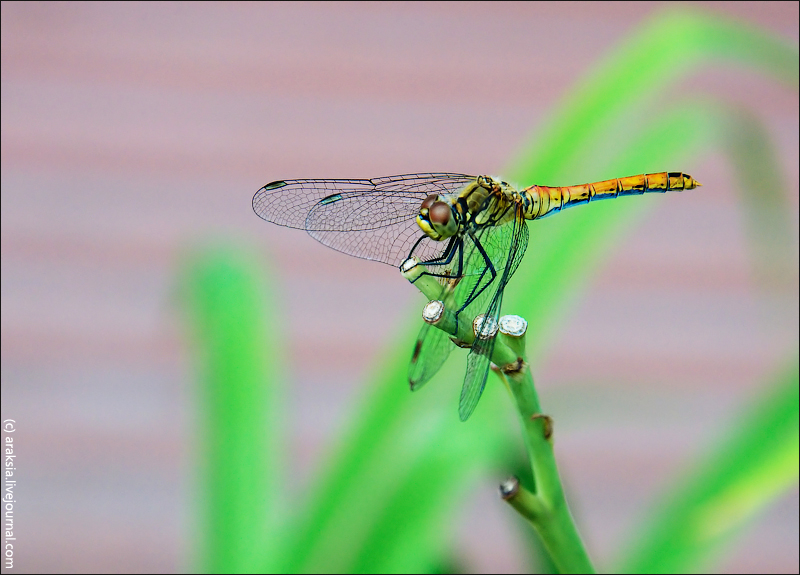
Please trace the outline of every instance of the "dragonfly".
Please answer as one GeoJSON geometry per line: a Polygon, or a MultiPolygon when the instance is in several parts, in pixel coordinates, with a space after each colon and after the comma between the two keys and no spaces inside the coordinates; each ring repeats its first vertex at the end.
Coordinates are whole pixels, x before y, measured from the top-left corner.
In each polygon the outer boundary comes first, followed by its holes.
{"type": "MultiPolygon", "coordinates": [[[[683,172],[660,172],[563,187],[534,185],[518,190],[506,182],[493,177],[446,173],[419,173],[367,179],[301,179],[273,181],[255,192],[252,203],[256,215],[271,223],[303,230],[326,246],[352,256],[396,266],[403,271],[418,264],[424,276],[434,277],[442,292],[438,300],[445,303],[456,322],[482,317],[484,327],[497,322],[506,285],[520,264],[528,243],[527,221],[547,217],[568,208],[598,200],[649,193],[690,190],[702,185],[683,172]]],[[[436,374],[454,347],[468,345],[426,321],[415,342],[408,374],[411,390],[417,390],[436,374]]],[[[479,326],[471,343],[459,405],[459,418],[465,422],[474,411],[485,386],[495,339],[482,332],[479,326]]]]}

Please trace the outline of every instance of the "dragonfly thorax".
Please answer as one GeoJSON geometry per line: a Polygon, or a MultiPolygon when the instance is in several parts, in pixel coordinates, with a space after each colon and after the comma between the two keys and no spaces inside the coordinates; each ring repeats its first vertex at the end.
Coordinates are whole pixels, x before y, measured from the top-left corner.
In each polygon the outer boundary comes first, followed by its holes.
{"type": "Polygon", "coordinates": [[[416,219],[417,223],[425,234],[436,241],[440,241],[451,237],[457,233],[459,227],[458,222],[458,213],[453,208],[451,204],[442,200],[438,194],[431,194],[422,202],[419,213],[416,219]]]}

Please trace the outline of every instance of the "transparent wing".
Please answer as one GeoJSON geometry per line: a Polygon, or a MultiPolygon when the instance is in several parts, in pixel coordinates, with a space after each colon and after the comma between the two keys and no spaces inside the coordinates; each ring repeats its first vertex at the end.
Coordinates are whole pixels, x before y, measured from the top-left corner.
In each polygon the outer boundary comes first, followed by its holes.
{"type": "MultiPolygon", "coordinates": [[[[431,173],[427,174],[412,174],[360,180],[332,179],[312,179],[275,181],[261,188],[253,197],[253,209],[258,216],[267,221],[281,225],[305,230],[313,237],[325,245],[347,254],[396,266],[407,258],[411,249],[423,234],[415,221],[422,201],[432,193],[446,194],[455,193],[476,178],[463,174],[431,173]]],[[[417,250],[428,259],[435,258],[445,247],[444,243],[423,240],[417,250]]]]}
{"type": "MultiPolygon", "coordinates": [[[[521,207],[517,205],[515,218],[510,222],[493,230],[488,229],[477,238],[499,274],[491,280],[490,286],[482,292],[492,296],[479,297],[475,304],[470,304],[465,310],[469,317],[475,317],[474,311],[484,310],[485,317],[498,321],[505,287],[521,261],[527,246],[528,238],[528,230],[521,211],[521,207]],[[488,305],[482,306],[488,298],[488,305]]],[[[486,339],[476,338],[470,351],[467,362],[467,369],[459,403],[459,416],[462,421],[466,421],[473,412],[483,392],[489,371],[491,355],[495,344],[495,337],[486,339]]]]}
{"type": "MultiPolygon", "coordinates": [[[[424,261],[426,275],[436,277],[441,285],[440,294],[435,298],[444,302],[448,310],[453,313],[457,321],[466,321],[471,323],[472,319],[463,314],[462,311],[480,307],[486,298],[481,289],[488,287],[492,277],[487,265],[487,259],[482,256],[471,236],[461,235],[451,239],[440,253],[438,258],[427,259],[421,256],[419,246],[414,249],[414,255],[424,261]]],[[[409,367],[409,380],[412,390],[418,389],[434,376],[441,367],[455,345],[447,332],[425,322],[422,327],[417,338],[409,367]]]]}
{"type": "Polygon", "coordinates": [[[455,346],[450,337],[445,331],[434,327],[428,323],[424,323],[417,338],[409,367],[408,376],[411,390],[415,391],[421,387],[437,373],[455,346]]]}
{"type": "MultiPolygon", "coordinates": [[[[456,316],[457,320],[471,323],[475,316],[482,312],[496,320],[498,316],[504,287],[518,266],[527,247],[528,233],[520,208],[516,207],[516,219],[502,226],[485,226],[472,230],[459,239],[451,248],[451,252],[442,256],[440,263],[431,262],[426,265],[427,273],[439,277],[443,285],[442,293],[439,297],[456,316]]],[[[424,324],[416,341],[409,370],[409,379],[412,390],[416,390],[434,376],[446,359],[454,346],[447,333],[428,324],[424,324]]],[[[494,339],[475,341],[468,357],[468,366],[459,409],[462,420],[466,420],[475,408],[486,381],[494,339]]]]}

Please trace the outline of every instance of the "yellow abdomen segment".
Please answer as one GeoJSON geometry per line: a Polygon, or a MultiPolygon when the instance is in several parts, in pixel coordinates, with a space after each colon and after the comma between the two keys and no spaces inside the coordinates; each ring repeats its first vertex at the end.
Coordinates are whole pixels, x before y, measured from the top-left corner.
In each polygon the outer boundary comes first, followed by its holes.
{"type": "Polygon", "coordinates": [[[547,216],[566,208],[602,199],[656,192],[681,191],[695,188],[702,185],[686,173],[662,172],[651,174],[644,174],[573,186],[560,187],[538,186],[534,185],[521,191],[520,194],[529,196],[524,201],[526,219],[535,219],[547,216]]]}

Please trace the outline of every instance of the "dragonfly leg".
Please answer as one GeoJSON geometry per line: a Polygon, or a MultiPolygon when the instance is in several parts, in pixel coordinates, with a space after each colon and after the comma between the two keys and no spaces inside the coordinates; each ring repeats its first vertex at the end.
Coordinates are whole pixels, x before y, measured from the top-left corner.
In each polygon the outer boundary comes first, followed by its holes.
{"type": "Polygon", "coordinates": [[[497,277],[497,273],[491,260],[481,244],[471,232],[469,235],[477,249],[483,258],[486,265],[472,291],[463,304],[460,309],[456,311],[456,316],[485,291],[494,281],[497,277]],[[487,272],[491,273],[491,279],[484,283],[483,281],[487,272]]]}
{"type": "Polygon", "coordinates": [[[439,277],[447,279],[460,278],[463,272],[463,241],[455,236],[451,238],[443,256],[436,258],[419,262],[426,267],[425,275],[435,277],[439,277]],[[444,266],[450,264],[453,260],[456,253],[458,253],[458,266],[455,272],[450,270],[444,273],[438,273],[427,270],[427,266],[444,266]]]}

